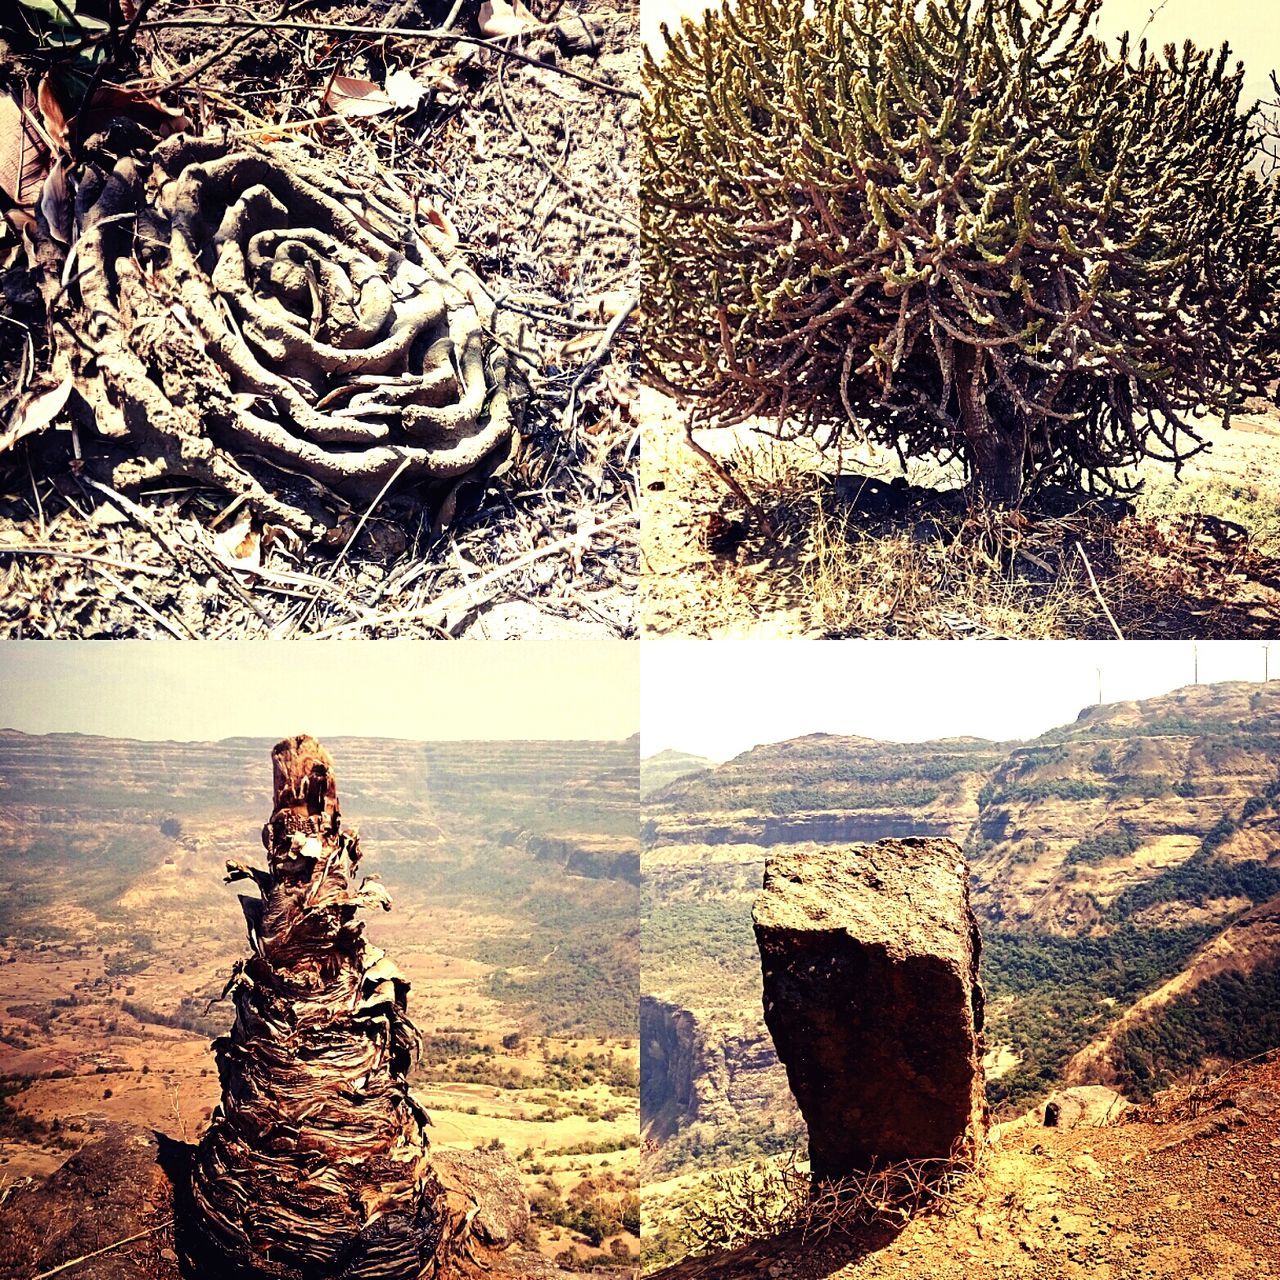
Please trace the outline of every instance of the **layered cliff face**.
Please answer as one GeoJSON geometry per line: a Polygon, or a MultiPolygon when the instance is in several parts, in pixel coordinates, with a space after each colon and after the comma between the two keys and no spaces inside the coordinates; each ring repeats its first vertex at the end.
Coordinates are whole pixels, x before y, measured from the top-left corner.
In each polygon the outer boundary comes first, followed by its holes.
{"type": "Polygon", "coordinates": [[[782,1122],[781,1131],[788,1135],[795,1129],[786,1081],[769,1036],[745,1023],[725,1025],[704,1022],[692,1012],[645,994],[640,999],[641,1066],[641,1122],[644,1135],[650,1143],[660,1143],[692,1125],[734,1125],[739,1115],[761,1114],[777,1116],[782,1122]]]}
{"type": "MultiPolygon", "coordinates": [[[[821,734],[755,749],[715,769],[679,779],[651,795],[645,804],[646,990],[691,1014],[698,1028],[721,1027],[755,1044],[763,1022],[751,1012],[760,994],[748,914],[770,851],[915,835],[947,836],[963,844],[971,864],[974,907],[986,938],[985,969],[989,1000],[988,1073],[992,1103],[1026,1107],[1066,1075],[1067,1063],[1132,1005],[1173,977],[1243,913],[1280,893],[1280,685],[1239,682],[1187,688],[1150,700],[1089,708],[1075,721],[1026,744],[994,744],[971,739],[903,745],[821,734]]],[[[759,1137],[775,1131],[779,1116],[733,1108],[734,1134],[759,1137]]],[[[1271,957],[1280,965],[1280,944],[1254,928],[1251,975],[1269,973],[1271,957]]],[[[1213,999],[1236,1009],[1247,1004],[1218,983],[1213,999]]],[[[782,1078],[780,1067],[765,1062],[761,1075],[772,1082],[782,1078]]],[[[1178,1027],[1194,1024],[1192,1012],[1180,1005],[1178,1027]]],[[[1238,932],[1221,943],[1229,952],[1241,943],[1238,932]]],[[[674,1147],[668,1167],[680,1167],[674,1147]]]]}
{"type": "Polygon", "coordinates": [[[1270,791],[1280,774],[1280,685],[1228,684],[1192,687],[1153,700],[1087,709],[1076,722],[1011,752],[981,789],[978,821],[971,844],[976,868],[975,905],[991,921],[1068,934],[1115,922],[1116,918],[1207,922],[1221,920],[1255,900],[1240,891],[1240,875],[1221,874],[1217,884],[1180,895],[1169,874],[1200,853],[1204,840],[1221,827],[1210,851],[1219,862],[1280,863],[1280,825],[1270,791]],[[1143,885],[1159,885],[1155,900],[1132,891],[1143,885]]]}
{"type": "Polygon", "coordinates": [[[814,734],[795,740],[757,747],[716,768],[682,778],[649,795],[646,807],[652,846],[700,844],[768,844],[813,840],[866,840],[925,832],[961,840],[976,817],[976,796],[989,771],[1004,755],[999,745],[968,738],[916,744],[892,744],[859,737],[814,734]]]}

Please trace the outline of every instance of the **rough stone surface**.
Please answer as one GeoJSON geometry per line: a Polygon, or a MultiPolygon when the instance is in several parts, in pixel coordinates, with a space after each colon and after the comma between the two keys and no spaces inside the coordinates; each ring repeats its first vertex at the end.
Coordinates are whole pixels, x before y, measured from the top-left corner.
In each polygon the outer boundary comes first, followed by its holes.
{"type": "Polygon", "coordinates": [[[160,1255],[172,1245],[173,1195],[164,1163],[172,1152],[180,1165],[184,1159],[179,1144],[141,1128],[113,1122],[99,1122],[83,1149],[68,1158],[48,1179],[12,1189],[12,1194],[0,1196],[0,1279],[24,1280],[138,1233],[148,1233],[127,1247],[89,1259],[66,1273],[75,1280],[178,1280],[176,1254],[168,1265],[160,1255]]]}
{"type": "Polygon", "coordinates": [[[1043,1126],[1067,1129],[1082,1127],[1098,1127],[1118,1122],[1130,1105],[1119,1092],[1104,1086],[1076,1086],[1054,1092],[1038,1109],[1043,1126]]]}
{"type": "MultiPolygon", "coordinates": [[[[118,1246],[77,1264],[66,1273],[75,1280],[226,1280],[228,1272],[220,1267],[182,1265],[175,1250],[174,1217],[190,1214],[190,1166],[195,1147],[144,1128],[115,1122],[98,1121],[87,1144],[44,1180],[12,1189],[0,1198],[0,1280],[22,1280],[110,1245],[118,1246]]],[[[563,1272],[524,1245],[530,1217],[517,1166],[507,1151],[432,1148],[433,1164],[444,1191],[451,1231],[458,1246],[429,1273],[433,1280],[474,1280],[480,1274],[517,1280],[575,1280],[576,1273],[563,1272]]]]}
{"type": "Polygon", "coordinates": [[[959,847],[947,838],[911,838],[802,851],[784,848],[769,858],[753,916],[763,967],[765,1019],[809,1130],[811,1165],[815,1179],[836,1178],[892,1161],[945,1157],[958,1146],[973,1148],[985,1128],[982,1060],[983,995],[979,979],[980,936],[969,903],[967,867],[959,847]]]}

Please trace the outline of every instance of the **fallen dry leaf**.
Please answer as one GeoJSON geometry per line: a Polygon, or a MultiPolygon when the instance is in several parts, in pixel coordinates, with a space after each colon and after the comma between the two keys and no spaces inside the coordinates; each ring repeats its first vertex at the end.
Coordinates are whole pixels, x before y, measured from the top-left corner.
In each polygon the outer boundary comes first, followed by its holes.
{"type": "Polygon", "coordinates": [[[0,187],[13,203],[22,206],[32,205],[38,197],[49,169],[50,153],[30,113],[10,96],[0,96],[0,187]]]}
{"type": "Polygon", "coordinates": [[[335,75],[322,99],[322,106],[341,116],[359,117],[379,115],[395,109],[395,105],[385,90],[373,81],[335,75]]]}
{"type": "Polygon", "coordinates": [[[133,89],[111,84],[103,84],[96,89],[88,106],[82,109],[73,122],[83,139],[97,132],[113,119],[123,116],[140,123],[159,137],[165,137],[191,127],[191,121],[181,110],[167,106],[156,97],[133,89]]]}
{"type": "Polygon", "coordinates": [[[63,245],[69,244],[72,232],[72,197],[68,179],[69,157],[60,154],[46,176],[40,195],[39,206],[52,237],[63,245]]]}
{"type": "Polygon", "coordinates": [[[261,564],[261,538],[254,528],[250,512],[246,509],[233,524],[213,537],[214,548],[220,558],[231,567],[256,568],[261,564]]]}
{"type": "Polygon", "coordinates": [[[481,34],[489,38],[497,38],[519,34],[537,25],[537,18],[518,0],[511,3],[506,0],[485,0],[479,9],[478,23],[481,34]]]}
{"type": "Polygon", "coordinates": [[[15,411],[6,430],[0,434],[0,453],[5,452],[25,437],[46,429],[64,409],[74,384],[73,376],[69,373],[58,385],[38,390],[32,389],[22,400],[15,411]]]}
{"type": "Polygon", "coordinates": [[[585,300],[574,309],[574,316],[578,319],[592,319],[607,323],[633,303],[632,294],[625,290],[612,290],[593,295],[585,300]]]}
{"type": "Polygon", "coordinates": [[[128,524],[130,519],[116,506],[107,500],[100,506],[92,510],[88,523],[90,527],[97,528],[128,524]]]}
{"type": "Polygon", "coordinates": [[[559,354],[562,359],[582,352],[594,350],[601,340],[601,332],[596,330],[585,330],[575,335],[562,344],[559,350],[559,354]]]}
{"type": "Polygon", "coordinates": [[[69,128],[68,119],[49,75],[45,74],[41,79],[37,88],[36,99],[38,107],[47,135],[58,150],[65,152],[69,150],[69,128]]]}
{"type": "Polygon", "coordinates": [[[460,237],[453,223],[442,210],[434,207],[419,210],[427,227],[431,228],[433,233],[427,237],[432,244],[449,249],[456,249],[460,243],[460,237]]]}
{"type": "Polygon", "coordinates": [[[411,72],[401,68],[389,74],[385,83],[385,92],[393,107],[398,110],[410,110],[416,108],[427,91],[425,86],[416,79],[411,72]]]}

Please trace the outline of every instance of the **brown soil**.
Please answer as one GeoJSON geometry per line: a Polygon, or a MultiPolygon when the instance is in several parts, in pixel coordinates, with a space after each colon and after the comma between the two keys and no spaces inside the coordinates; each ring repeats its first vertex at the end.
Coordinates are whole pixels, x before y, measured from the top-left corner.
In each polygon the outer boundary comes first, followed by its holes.
{"type": "Polygon", "coordinates": [[[980,1172],[934,1212],[909,1223],[900,1233],[838,1244],[776,1240],[715,1258],[691,1259],[653,1274],[665,1280],[766,1276],[800,1280],[865,1280],[912,1275],[938,1280],[1005,1280],[1013,1276],[1047,1280],[1179,1280],[1193,1276],[1224,1280],[1254,1280],[1274,1276],[1280,1241],[1280,1141],[1275,1132],[1280,1109],[1280,1050],[1264,1060],[1232,1068],[1207,1086],[1172,1091],[1119,1126],[1055,1130],[1022,1121],[999,1130],[980,1172]]]}
{"type": "Polygon", "coordinates": [[[839,457],[821,454],[807,442],[782,444],[748,426],[698,433],[698,441],[738,483],[774,529],[770,535],[750,508],[685,441],[686,410],[669,397],[645,387],[639,402],[644,434],[642,477],[643,624],[647,633],[709,638],[1112,638],[1104,601],[1126,638],[1266,638],[1280,627],[1280,479],[1275,463],[1280,413],[1259,403],[1229,431],[1205,428],[1215,446],[1188,463],[1176,480],[1169,468],[1150,463],[1141,470],[1146,484],[1132,516],[1116,519],[1118,508],[1084,505],[1079,513],[1031,509],[1017,517],[969,519],[953,499],[963,477],[925,461],[912,462],[904,480],[893,455],[868,446],[849,446],[839,457]],[[876,510],[877,500],[904,496],[903,511],[876,510]]]}
{"type": "MultiPolygon", "coordinates": [[[[635,295],[631,197],[625,158],[627,132],[637,116],[637,5],[626,0],[549,0],[533,6],[538,19],[585,33],[577,49],[558,32],[520,36],[512,46],[544,61],[533,66],[464,44],[308,30],[228,34],[225,28],[161,29],[140,36],[134,82],[169,79],[210,53],[226,54],[164,100],[186,112],[194,128],[291,153],[375,194],[402,187],[421,210],[440,210],[458,232],[462,257],[494,296],[506,320],[523,325],[532,392],[516,464],[497,478],[464,486],[446,531],[434,527],[437,503],[402,480],[370,511],[369,500],[323,495],[324,536],[298,539],[242,509],[222,517],[232,495],[191,479],[157,480],[132,493],[134,508],[94,487],[120,461],[120,451],[80,429],[81,465],[65,422],[0,457],[0,632],[10,636],[629,636],[634,634],[636,433],[630,410],[629,339],[607,328],[635,295]],[[383,81],[391,69],[406,70],[429,89],[417,109],[343,122],[319,100],[334,74],[383,81]]],[[[16,325],[0,325],[0,412],[9,415],[32,378],[28,329],[38,375],[48,357],[32,286],[11,233],[0,245],[0,281],[16,325]]],[[[347,4],[309,0],[288,15],[305,23],[430,23],[444,17],[431,2],[347,4]]],[[[171,1],[156,5],[152,17],[218,19],[243,11],[171,1]]],[[[475,35],[478,5],[465,5],[457,30],[475,35]]],[[[282,492],[301,482],[278,473],[282,492]]]]}

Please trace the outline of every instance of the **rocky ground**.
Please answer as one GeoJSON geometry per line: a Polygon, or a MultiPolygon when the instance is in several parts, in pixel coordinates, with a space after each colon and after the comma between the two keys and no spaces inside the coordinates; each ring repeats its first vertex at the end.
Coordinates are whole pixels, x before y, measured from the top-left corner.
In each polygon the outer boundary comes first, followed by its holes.
{"type": "Polygon", "coordinates": [[[912,1274],[935,1280],[1179,1280],[1255,1280],[1273,1276],[1280,1251],[1280,1136],[1280,1051],[1231,1069],[1204,1086],[1175,1090],[1120,1123],[1054,1129],[1023,1121],[996,1130],[980,1170],[947,1201],[893,1235],[838,1243],[777,1239],[721,1256],[691,1259],[653,1273],[665,1280],[696,1280],[762,1276],[801,1280],[886,1280],[912,1274]]]}
{"type": "MultiPolygon", "coordinates": [[[[510,14],[511,33],[495,38],[512,56],[484,48],[480,3],[463,3],[453,28],[462,39],[428,40],[411,35],[444,20],[449,4],[307,0],[286,6],[260,30],[227,31],[226,23],[246,19],[237,5],[155,4],[117,78],[202,132],[300,157],[383,199],[407,196],[416,214],[445,227],[508,321],[522,325],[531,392],[516,459],[502,474],[465,485],[448,513],[402,482],[373,503],[325,496],[321,535],[299,537],[213,487],[178,476],[121,495],[110,492],[121,453],[82,420],[76,436],[65,414],[0,453],[0,633],[14,637],[335,637],[608,638],[635,634],[637,428],[631,416],[631,349],[627,326],[636,295],[633,212],[626,139],[638,112],[637,6],[633,0],[553,0],[510,14]],[[376,98],[393,75],[417,102],[367,113],[326,98],[335,83],[367,86],[376,98]]],[[[30,392],[48,383],[51,357],[42,309],[18,234],[0,221],[0,287],[6,297],[0,334],[0,423],[10,424],[30,392]]],[[[23,100],[22,65],[15,62],[0,79],[0,94],[23,100]]],[[[299,480],[276,473],[268,488],[287,489],[299,480]]]]}

